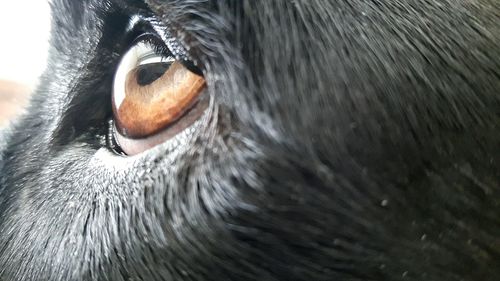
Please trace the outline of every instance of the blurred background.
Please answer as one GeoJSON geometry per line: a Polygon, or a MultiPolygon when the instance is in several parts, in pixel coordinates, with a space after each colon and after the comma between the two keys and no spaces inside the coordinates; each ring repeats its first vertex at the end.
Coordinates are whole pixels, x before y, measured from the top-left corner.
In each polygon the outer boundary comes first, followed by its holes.
{"type": "Polygon", "coordinates": [[[50,25],[50,15],[49,0],[34,0],[12,1],[5,0],[0,2],[0,36],[1,40],[0,47],[0,126],[4,126],[12,118],[17,115],[26,103],[30,93],[37,86],[39,76],[44,69],[46,64],[50,25]]]}

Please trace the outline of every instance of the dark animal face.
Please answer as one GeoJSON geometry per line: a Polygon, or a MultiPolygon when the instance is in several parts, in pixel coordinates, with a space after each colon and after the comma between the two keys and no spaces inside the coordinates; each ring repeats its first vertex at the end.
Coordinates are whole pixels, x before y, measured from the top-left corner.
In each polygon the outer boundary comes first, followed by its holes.
{"type": "MultiPolygon", "coordinates": [[[[124,1],[77,1],[55,0],[49,65],[26,116],[2,136],[0,165],[0,280],[462,280],[498,280],[500,273],[500,32],[500,9],[497,0],[457,1],[305,1],[264,0],[244,1],[124,1]],[[159,145],[135,155],[119,156],[108,133],[112,116],[113,77],[122,57],[135,43],[136,38],[147,33],[166,45],[174,56],[202,72],[207,85],[200,94],[209,102],[203,114],[185,130],[177,133],[159,145]]],[[[150,109],[146,107],[135,113],[138,121],[150,109]]]]}

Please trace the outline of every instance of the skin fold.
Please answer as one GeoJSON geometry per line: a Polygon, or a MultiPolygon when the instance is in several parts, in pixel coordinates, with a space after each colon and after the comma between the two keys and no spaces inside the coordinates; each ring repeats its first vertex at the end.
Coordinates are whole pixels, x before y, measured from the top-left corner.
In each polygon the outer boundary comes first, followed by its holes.
{"type": "Polygon", "coordinates": [[[497,0],[406,0],[390,1],[188,0],[150,1],[115,0],[54,0],[51,46],[48,67],[25,115],[0,135],[0,280],[364,280],[421,280],[458,281],[497,280],[500,275],[500,23],[500,7],[497,0]],[[188,131],[143,153],[129,157],[114,154],[106,143],[107,123],[111,116],[111,92],[114,72],[133,39],[136,22],[150,24],[157,33],[176,40],[187,55],[202,70],[207,84],[204,95],[211,100],[205,114],[188,131]]]}

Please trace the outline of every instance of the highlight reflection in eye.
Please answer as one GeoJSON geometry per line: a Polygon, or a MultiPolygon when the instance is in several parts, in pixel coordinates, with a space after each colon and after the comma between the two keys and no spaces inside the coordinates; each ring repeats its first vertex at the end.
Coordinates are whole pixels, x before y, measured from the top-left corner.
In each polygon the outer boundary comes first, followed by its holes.
{"type": "MultiPolygon", "coordinates": [[[[185,117],[192,123],[202,114],[206,103],[201,104],[200,95],[205,87],[205,80],[202,76],[187,68],[184,63],[170,56],[159,54],[150,41],[140,41],[133,46],[123,57],[115,74],[112,102],[114,117],[116,140],[121,149],[129,155],[139,153],[175,135],[171,131],[163,137],[165,130],[179,123],[184,127],[188,126],[185,117]],[[155,140],[152,144],[151,139],[155,140]]],[[[176,133],[183,128],[175,128],[176,133]]]]}

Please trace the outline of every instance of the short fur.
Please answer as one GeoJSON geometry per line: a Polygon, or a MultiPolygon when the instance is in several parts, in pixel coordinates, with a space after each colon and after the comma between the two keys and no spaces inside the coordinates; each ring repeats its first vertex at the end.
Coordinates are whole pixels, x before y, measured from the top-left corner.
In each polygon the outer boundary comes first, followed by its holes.
{"type": "Polygon", "coordinates": [[[498,280],[500,273],[500,8],[498,0],[399,0],[395,1],[241,0],[99,1],[54,0],[50,62],[27,113],[2,138],[0,164],[0,280],[437,280],[498,280]],[[112,154],[103,141],[110,112],[110,95],[113,73],[127,45],[127,26],[135,14],[153,20],[183,43],[193,59],[203,68],[213,103],[197,134],[173,149],[160,146],[139,156],[127,158],[112,154]]]}

